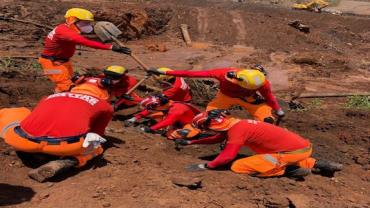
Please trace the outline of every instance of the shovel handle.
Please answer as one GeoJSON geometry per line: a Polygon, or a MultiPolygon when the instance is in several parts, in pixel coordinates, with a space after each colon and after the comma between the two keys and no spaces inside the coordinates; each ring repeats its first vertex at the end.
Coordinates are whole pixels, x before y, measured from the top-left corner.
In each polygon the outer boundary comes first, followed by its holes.
{"type": "MultiPolygon", "coordinates": [[[[146,70],[147,70],[150,68],[140,60],[135,54],[131,53],[130,56],[140,65],[146,70]]],[[[114,42],[115,41],[119,46],[124,47],[125,47],[125,45],[115,37],[113,36],[111,36],[114,42]]]]}
{"type": "Polygon", "coordinates": [[[150,77],[146,76],[142,79],[130,89],[126,92],[126,94],[130,94],[131,93],[138,87],[147,79],[150,77]]]}

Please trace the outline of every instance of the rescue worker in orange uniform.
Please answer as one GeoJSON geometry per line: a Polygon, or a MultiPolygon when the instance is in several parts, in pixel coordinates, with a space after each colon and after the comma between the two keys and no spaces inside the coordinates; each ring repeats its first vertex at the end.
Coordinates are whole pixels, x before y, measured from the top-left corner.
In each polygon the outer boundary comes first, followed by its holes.
{"type": "Polygon", "coordinates": [[[269,123],[274,123],[275,121],[273,114],[274,112],[277,117],[283,117],[285,113],[279,105],[276,99],[272,93],[270,82],[266,79],[264,74],[260,71],[256,69],[246,69],[224,68],[219,69],[214,69],[202,71],[183,71],[179,70],[173,71],[164,71],[157,69],[153,69],[149,70],[149,73],[156,74],[160,74],[172,76],[205,78],[212,78],[216,79],[220,82],[219,86],[220,90],[216,96],[208,105],[206,109],[208,111],[214,109],[227,109],[234,105],[239,105],[245,109],[257,120],[269,123]]]}
{"type": "Polygon", "coordinates": [[[163,96],[158,95],[148,97],[141,101],[140,105],[143,111],[137,114],[131,119],[126,121],[126,126],[131,125],[143,118],[150,117],[158,122],[150,127],[146,126],[142,128],[143,131],[149,133],[155,133],[161,130],[165,130],[167,134],[165,135],[170,135],[174,130],[185,127],[187,125],[191,124],[193,118],[200,112],[197,108],[190,104],[172,101],[167,98],[163,96]]]}
{"type": "Polygon", "coordinates": [[[73,75],[73,68],[70,59],[74,54],[76,49],[76,45],[81,45],[97,49],[110,50],[126,54],[130,54],[131,50],[125,47],[121,47],[117,45],[105,44],[96,41],[90,40],[81,35],[91,33],[93,29],[92,23],[94,20],[93,14],[89,11],[81,8],[72,8],[65,13],[66,22],[57,26],[49,33],[45,39],[45,46],[40,58],[39,57],[39,62],[44,70],[44,74],[55,84],[55,92],[62,92],[70,90],[72,83],[71,79],[73,75]]]}
{"type": "MultiPolygon", "coordinates": [[[[167,97],[169,99],[174,101],[185,102],[191,102],[192,98],[190,89],[189,85],[185,82],[184,78],[180,77],[176,77],[167,75],[158,75],[154,77],[161,83],[161,84],[163,88],[165,88],[162,93],[162,95],[167,97]]],[[[163,67],[158,69],[158,71],[166,72],[169,71],[174,71],[168,68],[163,67]]]]}
{"type": "Polygon", "coordinates": [[[126,94],[129,90],[137,84],[137,80],[132,76],[127,75],[128,71],[125,67],[119,66],[110,66],[103,70],[104,75],[102,77],[106,77],[119,80],[119,82],[113,85],[110,89],[110,94],[116,98],[116,100],[114,103],[114,110],[116,111],[122,109],[131,107],[135,106],[140,103],[143,99],[134,92],[129,93],[131,94],[126,94]]]}
{"type": "Polygon", "coordinates": [[[106,78],[88,78],[76,86],[69,92],[65,92],[53,94],[46,97],[41,100],[32,112],[26,108],[5,108],[0,110],[0,135],[7,143],[18,151],[30,153],[43,153],[56,156],[63,158],[71,158],[75,162],[75,166],[80,167],[84,166],[87,161],[103,153],[103,149],[100,144],[106,141],[103,137],[106,127],[112,118],[113,112],[112,106],[107,101],[109,97],[107,88],[117,81],[106,78]]]}
{"type": "Polygon", "coordinates": [[[194,118],[192,124],[197,128],[205,130],[210,130],[218,132],[215,136],[198,140],[175,140],[179,145],[202,144],[211,144],[220,142],[226,139],[226,146],[218,156],[212,161],[205,164],[197,164],[189,166],[188,170],[193,171],[211,169],[215,169],[228,163],[235,159],[241,147],[246,146],[256,153],[255,155],[240,159],[232,163],[231,170],[237,173],[242,173],[262,177],[266,177],[286,175],[292,177],[303,177],[309,174],[312,169],[317,169],[324,174],[331,174],[342,169],[342,165],[320,160],[316,160],[311,157],[312,151],[312,145],[309,141],[294,133],[282,128],[267,123],[254,120],[242,120],[230,116],[226,110],[217,109],[199,114],[194,118]]]}

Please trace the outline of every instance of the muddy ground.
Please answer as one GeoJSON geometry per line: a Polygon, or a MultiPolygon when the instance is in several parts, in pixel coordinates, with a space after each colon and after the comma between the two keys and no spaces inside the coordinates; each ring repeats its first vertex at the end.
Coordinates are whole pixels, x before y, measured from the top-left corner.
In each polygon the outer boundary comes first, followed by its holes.
{"type": "MultiPolygon", "coordinates": [[[[135,128],[124,128],[120,116],[110,123],[107,133],[109,139],[104,156],[95,160],[86,168],[42,184],[33,181],[26,176],[33,164],[23,163],[12,149],[1,141],[0,150],[0,206],[17,207],[216,207],[370,207],[369,165],[370,135],[370,111],[349,106],[345,98],[325,99],[298,99],[305,109],[289,109],[287,102],[283,106],[288,113],[281,125],[311,139],[314,145],[314,156],[343,163],[346,168],[332,178],[310,175],[303,181],[280,178],[261,179],[233,173],[227,170],[190,173],[183,170],[186,165],[209,160],[219,151],[217,146],[193,146],[176,151],[172,142],[157,135],[148,135],[135,128]],[[174,185],[171,180],[175,177],[183,178],[196,177],[202,179],[202,188],[194,190],[174,185]]],[[[370,89],[370,18],[366,16],[344,14],[340,16],[327,13],[314,13],[293,10],[278,4],[223,1],[200,1],[196,0],[182,1],[90,1],[11,1],[5,0],[0,2],[0,16],[35,21],[45,25],[54,26],[61,21],[66,9],[75,6],[91,9],[96,12],[96,19],[112,21],[125,33],[122,39],[149,65],[154,67],[165,66],[177,69],[202,69],[220,67],[244,67],[259,63],[266,67],[275,92],[281,101],[288,101],[296,92],[312,93],[333,92],[338,93],[351,92],[355,93],[366,92],[370,89]],[[191,48],[185,45],[179,29],[179,24],[188,24],[193,44],[191,48]],[[310,33],[303,33],[287,24],[294,20],[299,20],[310,27],[310,33]]],[[[0,20],[0,55],[1,59],[0,96],[0,107],[22,106],[33,107],[41,97],[52,93],[52,86],[43,76],[36,59],[42,47],[42,40],[50,29],[17,22],[0,20]]],[[[117,64],[126,65],[131,73],[139,78],[145,75],[129,57],[107,51],[99,51],[83,47],[75,55],[73,62],[76,69],[82,73],[86,70],[117,64]]],[[[197,97],[197,104],[203,105],[205,101],[197,97]]],[[[126,115],[124,110],[118,115],[126,115]]]]}

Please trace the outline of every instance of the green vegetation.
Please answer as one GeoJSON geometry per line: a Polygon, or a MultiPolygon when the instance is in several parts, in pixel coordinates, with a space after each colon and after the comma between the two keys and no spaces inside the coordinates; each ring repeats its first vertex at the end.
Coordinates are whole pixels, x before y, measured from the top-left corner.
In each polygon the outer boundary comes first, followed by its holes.
{"type": "Polygon", "coordinates": [[[361,96],[355,95],[357,96],[352,96],[348,97],[346,102],[345,105],[346,108],[364,109],[370,110],[370,96],[361,96]]]}

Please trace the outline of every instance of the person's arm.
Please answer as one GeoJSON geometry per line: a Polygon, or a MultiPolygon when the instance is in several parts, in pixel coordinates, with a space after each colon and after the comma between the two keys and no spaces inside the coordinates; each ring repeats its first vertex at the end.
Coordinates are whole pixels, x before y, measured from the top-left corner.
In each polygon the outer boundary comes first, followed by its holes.
{"type": "Polygon", "coordinates": [[[208,78],[213,78],[217,79],[221,76],[224,76],[224,69],[210,69],[208,70],[197,71],[179,70],[168,71],[167,70],[166,75],[174,76],[187,77],[191,77],[208,78]]]}
{"type": "Polygon", "coordinates": [[[153,131],[155,131],[161,129],[165,127],[170,126],[176,122],[182,114],[182,112],[174,110],[171,109],[167,114],[165,118],[161,121],[154,125],[149,128],[153,131]]]}
{"type": "Polygon", "coordinates": [[[93,48],[98,49],[109,50],[113,47],[112,46],[111,44],[104,44],[100,42],[91,40],[88,39],[79,34],[72,31],[67,31],[61,30],[60,33],[59,38],[63,39],[64,40],[70,41],[77,44],[93,48]]]}
{"type": "Polygon", "coordinates": [[[257,91],[265,98],[266,102],[273,110],[277,110],[281,108],[280,107],[278,103],[276,98],[275,97],[272,92],[271,86],[269,82],[269,81],[266,80],[265,84],[257,91]]]}
{"type": "Polygon", "coordinates": [[[218,133],[218,134],[204,138],[195,140],[190,140],[190,145],[197,144],[216,144],[222,142],[225,138],[225,134],[222,133],[218,133]]]}
{"type": "MultiPolygon", "coordinates": [[[[113,108],[108,103],[104,103],[104,106],[103,106],[101,111],[98,112],[96,116],[94,116],[93,120],[90,127],[90,132],[92,132],[101,135],[99,136],[103,136],[105,132],[105,128],[106,128],[108,124],[111,120],[113,116],[113,108]]],[[[99,101],[102,102],[106,102],[104,101],[99,101]]]]}
{"type": "Polygon", "coordinates": [[[207,167],[211,169],[224,165],[228,163],[234,159],[237,155],[242,145],[234,144],[228,144],[230,143],[226,144],[225,149],[212,161],[208,163],[207,162],[207,167]]]}
{"type": "Polygon", "coordinates": [[[145,109],[145,110],[142,111],[134,116],[136,119],[139,119],[147,117],[150,113],[150,111],[145,109]]]}

